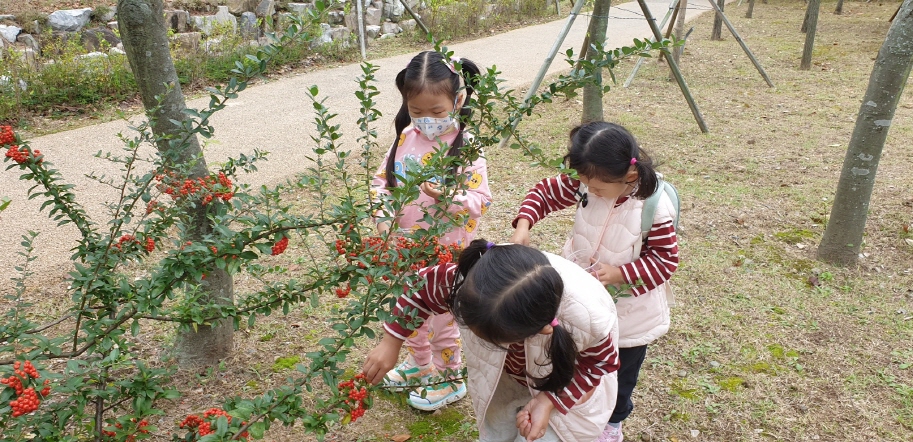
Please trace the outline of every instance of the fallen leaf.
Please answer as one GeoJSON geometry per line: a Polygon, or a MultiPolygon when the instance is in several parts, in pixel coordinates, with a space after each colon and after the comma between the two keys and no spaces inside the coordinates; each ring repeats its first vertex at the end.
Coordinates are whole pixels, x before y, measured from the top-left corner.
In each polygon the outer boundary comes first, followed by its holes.
{"type": "Polygon", "coordinates": [[[400,434],[392,437],[391,436],[391,441],[396,442],[404,442],[410,439],[411,439],[411,435],[407,434],[400,434]]]}
{"type": "Polygon", "coordinates": [[[294,328],[298,328],[302,326],[301,325],[300,323],[292,323],[294,324],[290,324],[290,327],[294,328]]]}
{"type": "Polygon", "coordinates": [[[808,284],[813,287],[817,287],[820,286],[820,281],[817,275],[811,275],[808,279],[808,284]]]}

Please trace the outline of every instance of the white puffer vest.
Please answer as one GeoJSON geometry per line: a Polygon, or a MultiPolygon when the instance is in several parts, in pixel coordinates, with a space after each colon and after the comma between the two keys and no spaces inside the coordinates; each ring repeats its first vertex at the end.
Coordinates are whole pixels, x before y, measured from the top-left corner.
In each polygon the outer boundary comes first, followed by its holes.
{"type": "MultiPolygon", "coordinates": [[[[557,317],[562,326],[570,330],[579,351],[596,345],[608,334],[617,343],[618,331],[615,307],[604,287],[594,278],[582,270],[579,266],[556,255],[543,252],[564,280],[564,291],[557,317]]],[[[548,423],[564,442],[592,442],[598,438],[614,410],[617,393],[617,376],[615,372],[603,377],[599,385],[585,401],[576,404],[565,416],[554,410],[548,423]]],[[[467,364],[469,379],[467,386],[478,423],[483,421],[503,370],[507,353],[482,340],[466,329],[462,329],[463,351],[468,354],[464,359],[467,364]]],[[[551,338],[546,335],[535,335],[524,342],[527,372],[540,379],[552,371],[545,348],[551,338]]],[[[530,399],[539,393],[536,389],[530,388],[530,399]]]]}
{"type": "MultiPolygon", "coordinates": [[[[615,201],[588,194],[587,208],[578,205],[572,232],[561,253],[566,257],[576,256],[577,262],[589,262],[588,258],[580,259],[580,253],[596,258],[598,262],[616,266],[628,264],[639,258],[645,236],[641,233],[641,213],[644,201],[630,197],[618,207],[613,207],[615,201]]],[[[616,304],[619,324],[619,348],[635,347],[651,343],[666,333],[670,325],[670,315],[669,306],[672,301],[672,292],[668,282],[638,297],[621,297],[616,304]]],[[[653,224],[673,219],[675,212],[673,204],[667,195],[663,192],[655,211],[653,224]]],[[[587,187],[581,183],[580,192],[587,193],[587,187]]]]}

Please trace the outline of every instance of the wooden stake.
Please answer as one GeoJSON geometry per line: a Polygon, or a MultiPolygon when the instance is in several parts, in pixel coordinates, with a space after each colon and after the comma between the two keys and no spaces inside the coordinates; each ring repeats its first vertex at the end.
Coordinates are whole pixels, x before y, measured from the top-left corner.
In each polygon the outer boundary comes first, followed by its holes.
{"type": "Polygon", "coordinates": [[[714,8],[735,39],[736,39],[744,51],[768,85],[771,88],[775,87],[771,80],[747,45],[735,29],[731,22],[728,19],[720,8],[712,1],[707,2],[714,8]]]}
{"type": "MultiPolygon", "coordinates": [[[[702,133],[707,133],[709,130],[701,114],[679,69],[677,64],[668,52],[668,47],[661,50],[666,53],[666,57],[673,75],[677,82],[702,133]]],[[[660,30],[657,26],[656,22],[644,0],[637,0],[657,42],[662,40],[662,35],[660,30]]],[[[710,3],[713,4],[712,0],[710,3]]]]}

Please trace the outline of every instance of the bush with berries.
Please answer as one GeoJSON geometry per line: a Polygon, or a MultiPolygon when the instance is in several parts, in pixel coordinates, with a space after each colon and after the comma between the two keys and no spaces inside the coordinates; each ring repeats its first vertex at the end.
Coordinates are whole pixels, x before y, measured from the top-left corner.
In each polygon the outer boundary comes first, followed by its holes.
{"type": "MultiPolygon", "coordinates": [[[[515,122],[538,106],[593,80],[593,71],[613,67],[619,58],[651,49],[651,44],[639,41],[634,50],[607,52],[593,48],[597,56],[525,103],[499,87],[495,69],[479,77],[472,105],[477,110],[467,129],[476,134],[456,158],[440,155],[419,170],[410,170],[388,195],[372,196],[370,189],[380,150],[373,125],[381,114],[373,107],[378,93],[372,83],[377,68],[367,63],[359,80],[359,135],[356,148],[340,146],[341,133],[315,87],[309,88],[318,134],[311,139],[314,165],[298,179],[276,187],[253,189],[240,181],[239,175],[253,172],[266,155],[258,151],[227,160],[217,170],[201,175],[189,164],[171,162],[185,137],[212,136],[209,118],[246,87],[247,82],[234,80],[212,92],[210,108],[191,112],[179,139],[154,134],[155,108],[146,113],[150,121],[138,126],[135,138],[126,138],[122,155],[104,155],[125,170],[119,181],[104,181],[116,188],[119,197],[106,205],[113,218],[95,221],[80,204],[80,196],[53,167],[53,159],[33,149],[9,127],[0,127],[0,149],[5,149],[6,169],[35,184],[28,197],[41,199],[52,221],[73,225],[79,231],[67,295],[71,301],[55,320],[36,322],[48,312],[40,312],[22,296],[29,288],[36,232],[25,233],[14,293],[3,295],[11,308],[0,317],[0,433],[15,440],[98,441],[135,441],[169,433],[174,441],[262,439],[273,424],[298,425],[319,437],[337,427],[357,421],[372,406],[375,389],[351,371],[350,355],[358,338],[374,338],[380,322],[393,319],[389,313],[399,294],[422,287],[416,269],[454,260],[459,246],[440,244],[435,240],[466,216],[443,211],[468,184],[459,180],[447,185],[438,205],[427,208],[428,228],[378,235],[372,213],[396,213],[419,197],[419,185],[472,162],[481,154],[481,145],[494,146],[506,133],[517,137],[512,147],[523,150],[541,164],[561,165],[515,132],[515,122]],[[174,323],[183,334],[223,321],[237,328],[279,311],[286,313],[306,302],[316,306],[327,301],[345,304],[329,318],[333,335],[323,336],[287,383],[253,397],[232,397],[161,429],[149,423],[183,393],[168,380],[174,366],[161,367],[139,356],[135,336],[154,323],[174,323]],[[234,295],[228,302],[204,296],[215,271],[229,275],[250,274],[263,285],[234,295]],[[289,279],[280,259],[291,251],[309,254],[308,269],[289,279]],[[203,232],[195,230],[197,213],[203,213],[213,229],[203,232]],[[147,145],[171,147],[144,158],[140,148],[147,145]],[[290,194],[312,195],[304,208],[295,204],[290,194]],[[312,396],[316,407],[303,407],[302,395],[312,396]]],[[[240,65],[235,73],[243,79],[259,75],[282,45],[301,37],[302,22],[257,53],[257,62],[240,65]]]]}

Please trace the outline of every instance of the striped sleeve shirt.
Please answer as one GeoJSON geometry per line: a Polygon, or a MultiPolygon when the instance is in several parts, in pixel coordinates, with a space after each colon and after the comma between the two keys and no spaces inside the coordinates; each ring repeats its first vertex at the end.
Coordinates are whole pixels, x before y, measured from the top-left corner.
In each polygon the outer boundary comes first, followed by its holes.
{"type": "MultiPolygon", "coordinates": [[[[677,238],[672,220],[653,224],[641,250],[640,257],[636,260],[620,267],[626,283],[636,286],[630,290],[634,296],[642,295],[658,287],[668,280],[678,267],[679,261],[677,238]]],[[[539,181],[527,194],[513,223],[514,228],[520,219],[527,219],[531,227],[552,212],[576,205],[580,182],[565,174],[539,181]]],[[[620,197],[614,206],[617,207],[627,201],[628,197],[620,197]]]]}
{"type": "MultiPolygon", "coordinates": [[[[405,294],[399,297],[393,315],[397,317],[404,318],[406,323],[410,322],[418,317],[425,321],[431,314],[441,314],[449,312],[448,300],[458,266],[452,262],[431,267],[424,268],[419,271],[419,275],[424,279],[424,287],[412,294],[405,294]]],[[[412,334],[413,330],[407,328],[401,321],[384,323],[385,330],[395,337],[405,340],[412,334]]]]}
{"type": "MultiPolygon", "coordinates": [[[[561,414],[565,414],[588,393],[599,385],[603,376],[618,370],[619,366],[618,351],[610,336],[606,336],[604,339],[579,353],[575,364],[576,370],[572,381],[561,391],[557,394],[549,392],[548,397],[555,407],[561,414]]],[[[525,368],[526,358],[523,343],[514,343],[509,348],[509,352],[505,364],[505,370],[508,376],[525,386],[528,385],[525,368]]]]}

